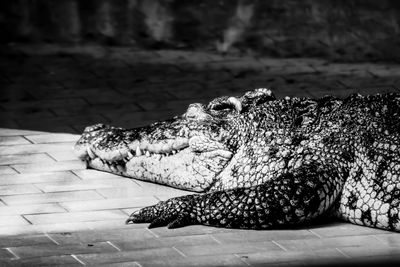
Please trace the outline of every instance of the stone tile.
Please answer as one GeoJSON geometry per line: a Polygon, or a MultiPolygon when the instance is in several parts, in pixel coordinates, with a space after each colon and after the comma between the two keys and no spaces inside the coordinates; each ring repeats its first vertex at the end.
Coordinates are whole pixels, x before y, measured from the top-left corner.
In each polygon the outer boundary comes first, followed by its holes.
{"type": "Polygon", "coordinates": [[[366,257],[387,256],[399,256],[400,254],[400,247],[389,247],[377,245],[371,246],[371,244],[368,245],[370,246],[356,247],[346,247],[340,248],[340,251],[353,258],[366,257]]]}
{"type": "Polygon", "coordinates": [[[348,260],[348,262],[347,266],[395,266],[399,266],[400,264],[400,256],[399,254],[396,254],[392,255],[385,255],[381,256],[381,255],[369,257],[368,256],[360,258],[356,258],[348,260]]]}
{"type": "Polygon", "coordinates": [[[72,105],[77,106],[86,106],[88,105],[86,101],[82,99],[78,98],[65,98],[63,99],[50,99],[46,100],[28,101],[15,101],[7,103],[1,103],[1,105],[4,109],[8,110],[23,109],[27,109],[32,108],[41,107],[41,109],[51,108],[63,106],[68,106],[72,105]]]}
{"type": "Polygon", "coordinates": [[[48,163],[55,162],[55,160],[50,157],[46,154],[39,153],[37,154],[31,154],[11,155],[6,155],[0,156],[0,165],[6,165],[21,164],[34,163],[32,164],[43,163],[48,163]]]}
{"type": "Polygon", "coordinates": [[[387,67],[389,66],[379,65],[375,64],[369,71],[374,75],[376,76],[383,77],[389,77],[393,76],[398,77],[400,73],[400,69],[399,66],[394,65],[396,66],[387,67]]]}
{"type": "Polygon", "coordinates": [[[1,128],[0,130],[0,144],[1,146],[6,145],[17,145],[30,144],[30,142],[28,140],[21,136],[1,136],[2,132],[1,128]]]}
{"type": "Polygon", "coordinates": [[[76,130],[71,123],[63,123],[63,120],[56,117],[55,119],[49,120],[45,122],[42,120],[33,120],[29,121],[29,125],[25,125],[24,120],[20,120],[15,127],[16,128],[28,128],[38,130],[36,131],[58,132],[67,133],[78,134],[82,133],[76,130]]]}
{"type": "Polygon", "coordinates": [[[172,266],[176,267],[181,266],[223,266],[249,266],[234,255],[216,255],[218,256],[210,255],[206,256],[198,256],[186,258],[180,259],[182,258],[163,260],[165,259],[153,260],[151,258],[144,260],[139,260],[138,262],[141,266],[145,267],[166,266],[172,266]]]}
{"type": "Polygon", "coordinates": [[[144,248],[146,243],[153,240],[158,240],[151,232],[146,229],[142,228],[125,228],[121,229],[105,229],[100,231],[96,229],[89,231],[83,231],[68,233],[50,233],[49,236],[58,243],[62,245],[80,243],[111,241],[115,246],[115,242],[130,242],[138,245],[144,248]]]}
{"type": "Polygon", "coordinates": [[[298,240],[311,239],[319,239],[316,235],[312,233],[307,230],[296,229],[294,230],[269,230],[265,231],[249,230],[236,230],[231,232],[217,233],[211,235],[221,243],[225,244],[245,242],[253,242],[285,240],[295,240],[300,239],[298,240]]]}
{"type": "MultiPolygon", "coordinates": [[[[233,232],[237,230],[222,228],[211,227],[199,225],[190,225],[192,226],[181,227],[183,228],[169,229],[165,228],[165,227],[149,229],[155,235],[161,237],[186,236],[191,235],[201,235],[218,233],[225,232],[233,232]]],[[[143,227],[147,227],[149,225],[147,224],[132,224],[135,225],[143,225],[143,227]]]]}
{"type": "Polygon", "coordinates": [[[30,135],[25,137],[33,143],[39,144],[42,143],[50,143],[75,142],[79,139],[80,135],[70,134],[42,134],[38,135],[30,135]]]}
{"type": "Polygon", "coordinates": [[[52,182],[36,184],[36,186],[44,192],[50,192],[69,191],[84,190],[95,189],[121,187],[129,188],[130,187],[139,187],[130,179],[119,177],[120,178],[112,179],[88,180],[78,180],[67,182],[63,181],[59,182],[52,182]]]}
{"type": "Polygon", "coordinates": [[[55,213],[66,212],[66,210],[56,203],[49,203],[47,204],[34,204],[20,205],[4,206],[0,206],[0,216],[11,215],[37,214],[48,213],[55,213]]]}
{"type": "Polygon", "coordinates": [[[5,137],[10,136],[8,137],[17,136],[21,136],[34,135],[43,134],[47,134],[47,132],[37,131],[28,130],[16,129],[0,128],[0,136],[5,137]]]}
{"type": "Polygon", "coordinates": [[[13,254],[7,250],[3,249],[0,249],[0,265],[2,261],[3,260],[7,260],[15,258],[13,254]]]}
{"type": "Polygon", "coordinates": [[[97,221],[111,220],[118,219],[124,220],[128,217],[124,213],[118,210],[105,210],[103,211],[95,211],[73,212],[62,213],[46,214],[39,214],[25,215],[24,217],[28,220],[33,224],[55,224],[61,222],[65,223],[72,222],[97,221]]]}
{"type": "Polygon", "coordinates": [[[280,247],[275,244],[271,242],[250,242],[246,243],[241,243],[219,244],[213,245],[209,245],[187,246],[175,246],[175,248],[182,252],[185,255],[189,257],[194,256],[216,255],[223,254],[241,253],[260,252],[267,250],[270,251],[283,251],[280,247]]]}
{"type": "Polygon", "coordinates": [[[205,96],[204,95],[200,93],[204,92],[204,88],[202,84],[194,82],[180,82],[175,84],[171,84],[170,88],[168,88],[168,93],[173,95],[175,99],[194,99],[192,98],[197,97],[201,98],[205,96]]]}
{"type": "Polygon", "coordinates": [[[144,249],[133,251],[123,251],[112,253],[90,254],[75,254],[78,258],[86,264],[92,264],[94,265],[115,262],[114,263],[118,262],[131,261],[138,261],[151,258],[154,259],[158,259],[166,261],[177,258],[182,258],[182,255],[175,250],[171,248],[157,248],[155,249],[144,249]]]}
{"type": "Polygon", "coordinates": [[[7,195],[16,195],[23,194],[38,193],[42,193],[42,191],[33,185],[31,184],[24,184],[20,185],[4,185],[0,186],[0,196],[7,195]]]}
{"type": "MultiPolygon", "coordinates": [[[[36,111],[30,110],[33,112],[27,112],[27,110],[22,109],[24,110],[15,110],[5,111],[0,113],[0,120],[3,120],[3,118],[19,120],[23,119],[28,120],[40,120],[43,118],[55,118],[55,114],[54,114],[48,110],[42,110],[36,111]]],[[[24,134],[19,134],[22,135],[24,134]]]]}
{"type": "Polygon", "coordinates": [[[276,241],[279,245],[290,251],[308,251],[318,249],[322,247],[327,248],[357,247],[370,246],[370,244],[378,242],[373,236],[342,236],[340,237],[334,237],[318,239],[298,240],[282,240],[276,241]]]}
{"type": "Polygon", "coordinates": [[[69,211],[83,211],[98,210],[119,209],[124,208],[143,207],[153,205],[160,201],[150,195],[149,197],[126,198],[114,199],[87,200],[81,201],[76,201],[62,202],[59,204],[69,211]]]}
{"type": "Polygon", "coordinates": [[[389,233],[374,235],[374,237],[387,246],[392,247],[396,247],[400,248],[400,237],[398,233],[394,233],[390,232],[389,233]]]}
{"type": "Polygon", "coordinates": [[[15,165],[10,165],[20,173],[30,173],[45,172],[60,171],[73,170],[82,169],[86,169],[86,163],[83,162],[79,160],[74,160],[70,161],[64,161],[48,163],[21,164],[15,165]]]}
{"type": "Polygon", "coordinates": [[[77,254],[96,253],[104,253],[116,251],[116,249],[107,242],[96,242],[98,243],[82,244],[74,244],[73,246],[65,245],[67,246],[62,246],[54,244],[43,244],[39,245],[29,246],[9,247],[10,250],[21,258],[42,257],[48,256],[63,255],[77,254]]]}
{"type": "MultiPolygon", "coordinates": [[[[74,173],[79,177],[84,180],[89,180],[96,179],[94,180],[107,179],[117,179],[121,178],[121,176],[106,172],[90,169],[86,169],[84,170],[73,170],[73,174],[74,173]]],[[[134,179],[131,181],[135,181],[134,179]]]]}
{"type": "MultiPolygon", "coordinates": [[[[368,265],[369,264],[356,265],[360,263],[351,259],[345,258],[333,258],[325,257],[327,258],[319,257],[311,257],[295,262],[291,262],[289,263],[293,266],[300,264],[303,266],[355,266],[360,266],[367,267],[368,265]]],[[[371,266],[375,266],[377,265],[373,265],[371,266]]]]}
{"type": "MultiPolygon", "coordinates": [[[[79,90],[75,87],[76,88],[58,88],[57,94],[50,94],[55,88],[50,87],[45,89],[40,91],[42,93],[35,95],[41,99],[57,99],[70,98],[72,97],[77,98],[96,97],[96,93],[102,93],[102,91],[109,91],[112,89],[106,86],[102,86],[97,88],[90,88],[84,87],[79,90]]],[[[89,107],[83,106],[69,106],[65,107],[61,107],[61,108],[84,109],[89,107]]],[[[72,84],[73,81],[64,81],[63,85],[67,87],[67,84],[72,84]]],[[[54,113],[56,116],[63,116],[60,114],[54,113]]],[[[59,107],[50,109],[53,111],[59,107]]],[[[68,115],[70,114],[63,114],[68,115]]],[[[84,113],[79,113],[82,114],[84,113]]]]}
{"type": "Polygon", "coordinates": [[[92,105],[96,105],[109,104],[109,103],[114,104],[120,104],[127,105],[132,103],[131,99],[127,98],[123,95],[119,95],[118,93],[114,92],[97,92],[97,95],[93,95],[89,94],[90,95],[84,96],[86,100],[86,101],[92,105]]]}
{"type": "Polygon", "coordinates": [[[11,247],[24,246],[30,245],[47,244],[54,244],[54,242],[49,238],[45,235],[41,234],[42,235],[34,235],[14,236],[8,237],[2,236],[0,239],[0,247],[3,248],[11,247]]]}
{"type": "Polygon", "coordinates": [[[39,144],[20,145],[10,146],[4,146],[0,151],[0,155],[22,154],[44,153],[49,153],[55,151],[59,151],[72,150],[73,147],[75,143],[73,142],[69,142],[71,143],[61,143],[39,144]]]}
{"type": "Polygon", "coordinates": [[[1,197],[2,201],[9,205],[35,204],[42,203],[48,203],[69,201],[86,200],[101,199],[105,199],[96,192],[92,190],[85,190],[83,191],[61,192],[50,193],[34,194],[30,194],[9,196],[5,196],[1,197]]]}
{"type": "Polygon", "coordinates": [[[142,208],[140,207],[136,207],[138,208],[133,208],[121,209],[125,214],[130,215],[134,212],[139,210],[142,208]]]}
{"type": "Polygon", "coordinates": [[[40,173],[18,174],[14,173],[8,174],[0,174],[0,185],[26,184],[33,183],[57,182],[71,183],[75,181],[79,181],[80,180],[76,175],[71,172],[67,171],[62,171],[58,172],[46,172],[40,173]]]}
{"type": "Polygon", "coordinates": [[[116,267],[142,267],[135,261],[130,261],[126,262],[121,262],[113,263],[101,264],[89,265],[92,266],[99,266],[116,267]]]}
{"type": "Polygon", "coordinates": [[[164,115],[163,119],[167,119],[171,118],[176,115],[182,114],[187,110],[188,106],[194,102],[199,103],[208,103],[209,98],[205,99],[201,99],[198,98],[194,99],[175,100],[167,101],[163,100],[155,101],[144,101],[136,104],[143,108],[144,110],[149,111],[155,110],[159,111],[170,110],[172,115],[173,116],[168,116],[164,115]]]}
{"type": "Polygon", "coordinates": [[[11,129],[18,128],[16,129],[20,128],[20,125],[15,121],[17,120],[8,117],[4,118],[1,118],[1,114],[0,113],[0,117],[1,125],[0,126],[5,128],[6,127],[11,129]]]}
{"type": "Polygon", "coordinates": [[[384,230],[376,229],[368,227],[360,226],[349,223],[339,222],[335,223],[334,223],[327,225],[317,226],[310,228],[312,232],[322,237],[326,237],[349,236],[358,236],[363,235],[382,234],[386,234],[391,232],[389,232],[384,230]]]}
{"type": "Polygon", "coordinates": [[[40,129],[46,129],[49,131],[56,131],[52,130],[57,128],[62,131],[58,132],[72,132],[68,131],[66,126],[77,124],[84,124],[89,125],[99,123],[103,123],[107,124],[108,120],[99,114],[95,114],[91,115],[87,114],[85,115],[69,116],[50,118],[44,118],[39,121],[37,120],[25,121],[22,119],[14,119],[21,127],[34,128],[38,127],[40,129]]]}
{"type": "MultiPolygon", "coordinates": [[[[220,244],[209,235],[194,235],[169,237],[165,237],[155,238],[152,234],[152,236],[142,240],[141,242],[136,242],[137,239],[126,238],[122,237],[111,242],[123,251],[129,250],[129,251],[133,250],[144,249],[166,247],[185,246],[212,246],[220,244]]],[[[149,231],[146,232],[150,233],[149,231]]]]}
{"type": "Polygon", "coordinates": [[[190,192],[174,189],[166,186],[158,185],[159,189],[154,188],[154,191],[149,188],[151,187],[124,187],[114,188],[98,189],[97,191],[102,195],[107,198],[126,198],[144,196],[152,195],[153,196],[168,196],[168,198],[178,196],[190,194],[190,192]]]}
{"type": "MultiPolygon", "coordinates": [[[[113,103],[105,102],[105,103],[93,105],[86,107],[73,106],[65,107],[60,107],[51,109],[54,114],[58,116],[74,116],[84,114],[86,113],[91,114],[100,114],[104,115],[110,112],[122,112],[133,113],[141,110],[140,108],[131,102],[129,103],[125,103],[122,105],[119,103],[113,103]]],[[[137,90],[132,91],[123,91],[124,96],[129,95],[132,93],[137,93],[137,90]]],[[[119,93],[120,92],[112,91],[115,93],[119,93]]],[[[91,97],[96,99],[96,96],[91,97]]],[[[100,88],[96,91],[101,90],[100,88]]],[[[70,92],[77,91],[75,90],[70,92]]]]}
{"type": "Polygon", "coordinates": [[[49,157],[50,156],[57,161],[64,161],[77,160],[78,158],[75,152],[71,149],[72,150],[58,151],[48,152],[49,157]]]}
{"type": "Polygon", "coordinates": [[[12,168],[8,166],[0,166],[0,176],[3,175],[12,174],[16,174],[19,173],[12,168]]]}
{"type": "Polygon", "coordinates": [[[99,193],[106,198],[130,198],[134,197],[149,196],[148,192],[143,192],[139,186],[139,188],[133,187],[127,187],[129,188],[123,187],[120,187],[116,188],[104,188],[98,189],[99,193]]]}
{"type": "Polygon", "coordinates": [[[265,250],[261,252],[239,253],[238,256],[244,261],[252,266],[269,266],[270,264],[285,263],[294,263],[299,264],[302,266],[301,262],[314,259],[321,261],[325,259],[329,260],[333,260],[336,262],[345,259],[345,256],[338,251],[334,249],[329,249],[322,248],[309,251],[275,251],[265,250]]]}
{"type": "Polygon", "coordinates": [[[25,259],[20,259],[12,261],[10,263],[16,266],[82,266],[82,264],[80,263],[74,258],[70,255],[62,255],[58,256],[38,257],[37,257],[25,259]]]}
{"type": "Polygon", "coordinates": [[[7,226],[13,226],[17,225],[20,226],[25,225],[29,225],[28,221],[25,220],[22,216],[16,215],[10,215],[6,216],[1,216],[0,219],[0,227],[7,226]]]}
{"type": "Polygon", "coordinates": [[[261,70],[265,68],[265,66],[259,62],[254,60],[254,58],[253,58],[247,57],[249,58],[240,58],[236,60],[229,60],[213,62],[209,62],[207,65],[208,68],[214,70],[228,69],[231,70],[246,69],[257,70],[261,70]]]}
{"type": "Polygon", "coordinates": [[[26,235],[40,234],[47,233],[61,233],[72,232],[87,231],[95,229],[99,231],[106,229],[122,229],[127,228],[138,229],[142,229],[145,227],[142,225],[126,225],[124,219],[114,219],[116,220],[98,221],[77,222],[69,223],[64,223],[62,222],[55,224],[25,225],[23,226],[8,226],[0,227],[0,236],[26,235]]]}

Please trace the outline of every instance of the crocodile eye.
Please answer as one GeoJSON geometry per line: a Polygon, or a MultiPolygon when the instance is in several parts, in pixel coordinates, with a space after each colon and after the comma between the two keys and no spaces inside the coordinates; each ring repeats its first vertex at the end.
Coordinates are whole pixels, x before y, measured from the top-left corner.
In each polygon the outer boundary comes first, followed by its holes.
{"type": "Polygon", "coordinates": [[[210,102],[209,108],[210,110],[217,111],[227,111],[225,112],[232,111],[236,111],[239,113],[241,112],[242,108],[242,106],[240,100],[234,97],[229,97],[229,98],[211,103],[210,102]]]}
{"type": "Polygon", "coordinates": [[[218,111],[223,111],[234,110],[235,108],[231,103],[227,103],[226,102],[222,103],[219,103],[215,105],[211,105],[210,108],[211,110],[218,111]]]}

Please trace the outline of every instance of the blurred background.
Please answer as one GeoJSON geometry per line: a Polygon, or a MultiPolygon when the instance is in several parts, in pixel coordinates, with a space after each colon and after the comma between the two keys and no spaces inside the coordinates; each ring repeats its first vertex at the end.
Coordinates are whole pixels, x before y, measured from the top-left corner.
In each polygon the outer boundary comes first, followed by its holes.
{"type": "Polygon", "coordinates": [[[260,53],[264,55],[283,57],[313,56],[350,61],[383,60],[398,61],[400,52],[399,28],[400,12],[400,2],[393,0],[350,0],[346,1],[310,0],[261,1],[253,0],[204,0],[200,1],[190,0],[49,0],[15,0],[1,2],[0,28],[2,33],[0,38],[3,43],[15,42],[36,43],[40,42],[74,44],[91,43],[140,47],[144,49],[167,48],[206,50],[225,52],[260,53]]]}
{"type": "Polygon", "coordinates": [[[320,56],[340,60],[380,60],[399,61],[399,38],[400,2],[393,0],[351,0],[347,1],[309,0],[302,1],[290,0],[282,1],[276,0],[268,1],[246,0],[221,1],[207,0],[199,1],[189,0],[69,0],[15,0],[1,2],[0,28],[2,33],[1,38],[2,43],[15,42],[38,43],[38,42],[75,44],[80,43],[95,43],[109,45],[121,45],[141,47],[145,49],[158,48],[172,48],[204,50],[215,50],[221,52],[257,52],[266,55],[284,57],[291,56],[320,56]]]}
{"type": "Polygon", "coordinates": [[[246,0],[219,1],[211,0],[26,0],[5,0],[0,2],[0,82],[2,93],[0,97],[0,127],[79,133],[85,125],[100,122],[126,127],[133,127],[169,117],[184,112],[189,103],[206,102],[219,95],[238,95],[256,87],[271,87],[279,97],[286,95],[318,97],[326,94],[333,94],[344,97],[353,92],[368,93],[397,91],[400,84],[400,2],[393,0],[349,0],[345,1],[311,0],[274,0],[268,1],[246,0]]]}

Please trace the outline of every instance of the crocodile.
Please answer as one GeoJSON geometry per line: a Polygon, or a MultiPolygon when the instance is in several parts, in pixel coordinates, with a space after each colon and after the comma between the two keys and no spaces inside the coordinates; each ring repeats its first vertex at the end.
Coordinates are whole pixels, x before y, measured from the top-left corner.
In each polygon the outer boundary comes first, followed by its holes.
{"type": "Polygon", "coordinates": [[[125,176],[188,190],[195,193],[169,199],[133,212],[126,223],[149,223],[149,228],[166,226],[172,228],[197,224],[229,228],[256,229],[269,229],[277,227],[288,227],[311,223],[326,216],[360,225],[400,232],[400,93],[392,93],[369,95],[352,94],[345,98],[326,96],[317,99],[302,97],[287,97],[277,100],[272,91],[265,88],[258,88],[237,97],[222,96],[212,100],[207,104],[190,104],[184,114],[171,119],[132,129],[126,129],[100,124],[87,127],[75,146],[79,158],[87,162],[88,167],[125,176]]]}

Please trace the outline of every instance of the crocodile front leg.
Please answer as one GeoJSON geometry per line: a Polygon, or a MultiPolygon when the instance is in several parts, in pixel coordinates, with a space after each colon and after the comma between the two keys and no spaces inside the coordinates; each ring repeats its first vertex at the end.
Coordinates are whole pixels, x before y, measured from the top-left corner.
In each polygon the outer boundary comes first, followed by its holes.
{"type": "Polygon", "coordinates": [[[342,188],[344,181],[332,168],[322,168],[314,166],[304,166],[291,173],[287,173],[260,185],[247,188],[237,188],[229,190],[173,198],[164,202],[160,202],[154,206],[144,208],[130,216],[126,223],[151,223],[150,227],[168,226],[168,228],[174,228],[192,224],[199,224],[231,228],[266,229],[274,226],[296,224],[308,221],[324,213],[334,203],[342,188]]]}

